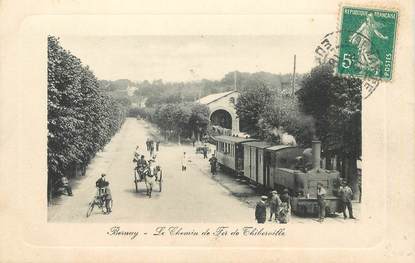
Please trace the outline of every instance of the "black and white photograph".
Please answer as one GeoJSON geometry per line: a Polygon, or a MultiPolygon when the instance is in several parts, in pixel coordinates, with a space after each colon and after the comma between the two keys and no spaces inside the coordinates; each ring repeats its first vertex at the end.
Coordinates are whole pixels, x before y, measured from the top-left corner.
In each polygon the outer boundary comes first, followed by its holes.
{"type": "Polygon", "coordinates": [[[58,0],[19,1],[2,0],[0,6],[0,223],[4,227],[0,239],[0,262],[117,262],[283,262],[290,263],[413,262],[415,255],[414,201],[415,124],[414,1],[320,0],[316,1],[254,0],[168,1],[58,0]]]}
{"type": "Polygon", "coordinates": [[[361,141],[362,83],[360,79],[337,76],[333,64],[321,62],[315,50],[324,34],[318,32],[301,38],[287,35],[265,36],[164,36],[84,37],[48,36],[48,222],[178,222],[209,223],[216,222],[274,224],[311,223],[358,223],[362,197],[361,141]]]}

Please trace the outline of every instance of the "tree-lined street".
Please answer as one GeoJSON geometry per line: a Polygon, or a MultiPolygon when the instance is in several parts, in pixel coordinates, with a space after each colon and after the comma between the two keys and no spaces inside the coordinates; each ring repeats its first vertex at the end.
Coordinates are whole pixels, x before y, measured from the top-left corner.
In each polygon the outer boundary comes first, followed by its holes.
{"type": "MultiPolygon", "coordinates": [[[[157,222],[204,223],[226,222],[239,223],[255,223],[254,214],[254,207],[259,198],[250,187],[221,172],[213,179],[210,174],[208,162],[199,154],[195,155],[195,149],[189,145],[167,144],[161,144],[157,157],[158,163],[163,167],[163,189],[160,194],[156,185],[152,198],[147,198],[145,183],[139,183],[139,193],[135,192],[133,180],[133,155],[136,144],[148,156],[145,150],[145,140],[155,131],[146,121],[128,118],[121,129],[102,152],[98,153],[86,171],[86,175],[73,181],[73,190],[74,196],[63,195],[53,200],[53,205],[48,207],[48,222],[124,222],[147,223],[157,222]],[[100,209],[95,208],[91,216],[86,219],[86,213],[89,201],[91,201],[96,191],[95,184],[101,173],[106,173],[109,181],[114,201],[113,213],[105,216],[100,209]],[[188,166],[186,172],[181,172],[181,158],[183,151],[187,152],[191,161],[188,166]]],[[[290,223],[309,223],[316,222],[310,218],[297,217],[292,215],[290,223]]],[[[326,222],[338,222],[343,223],[352,222],[343,220],[342,215],[334,218],[327,218],[326,222]]],[[[356,203],[354,207],[355,215],[359,216],[360,205],[356,203]]]]}
{"type": "Polygon", "coordinates": [[[70,197],[65,195],[53,201],[57,204],[49,207],[48,220],[54,222],[143,222],[147,223],[156,222],[179,222],[183,223],[190,222],[253,222],[253,209],[238,200],[216,182],[201,172],[198,166],[190,163],[186,172],[182,172],[180,160],[184,150],[192,150],[193,152],[188,152],[190,159],[196,158],[193,148],[186,146],[181,147],[176,144],[166,145],[162,144],[157,158],[163,169],[163,191],[159,194],[157,185],[152,198],[147,197],[144,183],[139,183],[139,193],[135,192],[133,180],[133,154],[136,144],[145,151],[145,141],[149,134],[151,129],[145,122],[129,118],[121,129],[107,146],[104,151],[99,153],[88,168],[85,176],[75,182],[73,186],[74,196],[70,197]],[[96,192],[95,183],[101,173],[106,173],[109,181],[114,201],[113,213],[104,216],[101,211],[95,208],[91,216],[86,219],[86,214],[88,203],[96,192]]]}

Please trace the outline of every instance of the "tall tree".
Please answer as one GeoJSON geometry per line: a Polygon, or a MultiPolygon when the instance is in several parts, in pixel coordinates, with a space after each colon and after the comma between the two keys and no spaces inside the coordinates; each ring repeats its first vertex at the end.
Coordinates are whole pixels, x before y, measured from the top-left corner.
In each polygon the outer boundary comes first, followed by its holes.
{"type": "Polygon", "coordinates": [[[263,113],[265,112],[266,106],[273,102],[273,94],[269,88],[263,84],[258,84],[260,85],[250,87],[245,89],[241,91],[241,94],[235,106],[236,107],[236,111],[240,119],[242,125],[241,130],[255,136],[259,135],[261,131],[258,127],[258,121],[263,113]]]}
{"type": "Polygon", "coordinates": [[[357,183],[356,161],[361,155],[361,89],[362,83],[360,79],[339,77],[334,74],[334,69],[329,65],[322,65],[313,69],[304,79],[302,83],[302,87],[297,93],[302,111],[307,114],[312,115],[316,122],[316,135],[323,141],[323,150],[326,155],[335,154],[341,158],[343,164],[342,171],[342,175],[348,179],[353,186],[354,190],[358,190],[357,183]]]}
{"type": "Polygon", "coordinates": [[[104,147],[121,126],[125,116],[125,110],[122,105],[106,95],[100,89],[97,79],[89,68],[83,65],[79,59],[61,47],[57,38],[49,35],[48,40],[48,199],[53,190],[55,181],[59,180],[61,176],[65,174],[67,170],[80,166],[85,166],[96,152],[104,147]]]}

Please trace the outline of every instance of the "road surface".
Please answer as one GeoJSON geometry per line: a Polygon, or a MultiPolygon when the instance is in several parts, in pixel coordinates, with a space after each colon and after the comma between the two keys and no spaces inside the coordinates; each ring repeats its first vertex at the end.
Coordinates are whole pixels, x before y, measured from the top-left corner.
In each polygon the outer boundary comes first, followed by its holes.
{"type": "Polygon", "coordinates": [[[157,187],[151,199],[147,197],[144,183],[139,183],[139,192],[136,194],[133,179],[133,154],[137,144],[145,153],[145,140],[153,130],[145,121],[128,118],[120,130],[102,152],[98,153],[88,168],[85,176],[74,180],[72,197],[64,195],[53,200],[54,204],[48,207],[48,222],[121,222],[154,223],[160,222],[201,223],[230,222],[237,223],[254,222],[254,209],[233,196],[223,187],[200,169],[194,162],[189,164],[185,173],[181,171],[181,158],[183,151],[187,151],[190,159],[201,158],[200,154],[196,156],[193,149],[188,146],[179,146],[175,144],[161,144],[157,159],[163,169],[163,190],[160,194],[157,187]],[[93,197],[96,190],[95,181],[99,178],[101,173],[106,173],[111,189],[114,202],[113,212],[105,216],[99,209],[95,209],[90,217],[86,219],[86,213],[89,202],[93,197]]]}

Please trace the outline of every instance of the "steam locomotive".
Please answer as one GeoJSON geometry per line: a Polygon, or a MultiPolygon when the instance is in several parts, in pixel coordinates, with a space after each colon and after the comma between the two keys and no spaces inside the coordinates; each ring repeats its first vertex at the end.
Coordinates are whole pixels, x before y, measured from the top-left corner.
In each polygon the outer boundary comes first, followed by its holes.
{"type": "Polygon", "coordinates": [[[317,193],[317,184],[322,183],[327,192],[326,197],[326,212],[330,214],[341,211],[339,198],[337,196],[337,191],[341,181],[339,171],[322,169],[320,164],[321,146],[321,141],[313,141],[312,144],[311,154],[307,154],[311,150],[289,145],[272,145],[266,142],[254,139],[229,136],[216,136],[216,156],[221,169],[229,170],[238,175],[263,188],[277,190],[280,194],[285,187],[289,190],[291,198],[291,206],[294,213],[299,215],[314,214],[318,214],[317,193]]]}

